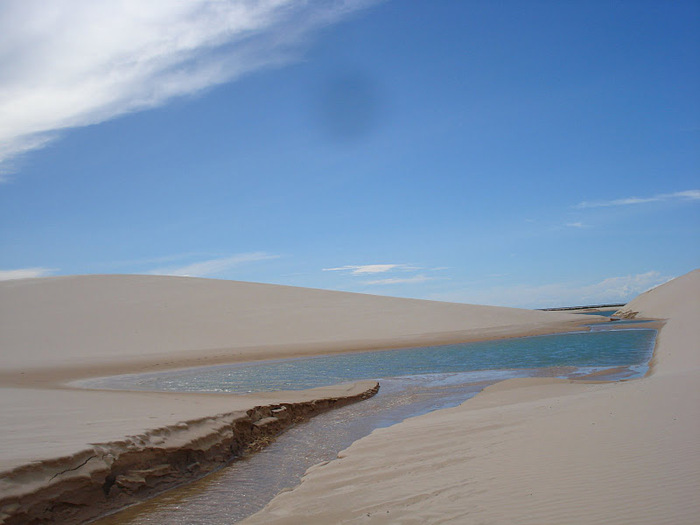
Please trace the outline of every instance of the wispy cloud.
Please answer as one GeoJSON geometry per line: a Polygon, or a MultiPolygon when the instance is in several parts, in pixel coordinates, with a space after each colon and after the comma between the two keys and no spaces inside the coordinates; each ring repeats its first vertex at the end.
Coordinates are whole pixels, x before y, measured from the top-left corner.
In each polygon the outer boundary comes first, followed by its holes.
{"type": "Polygon", "coordinates": [[[371,264],[369,265],[349,265],[333,268],[324,268],[323,271],[333,271],[346,272],[355,275],[361,275],[383,273],[395,270],[417,270],[421,268],[411,266],[406,264],[371,264]]]}
{"type": "Polygon", "coordinates": [[[499,286],[499,287],[465,289],[439,294],[434,294],[431,299],[527,308],[538,308],[610,303],[625,303],[644,291],[669,281],[673,276],[663,275],[655,270],[644,273],[610,277],[594,283],[553,283],[542,285],[499,286]]]}
{"type": "Polygon", "coordinates": [[[156,275],[182,276],[193,277],[203,277],[216,275],[243,264],[248,263],[279,258],[280,256],[263,252],[240,253],[229,257],[211,259],[177,267],[160,268],[147,272],[156,275]]]}
{"type": "Polygon", "coordinates": [[[9,270],[0,270],[0,281],[34,278],[43,277],[51,275],[57,271],[56,269],[37,267],[31,267],[33,268],[28,268],[9,270]]]}
{"type": "Polygon", "coordinates": [[[196,93],[211,86],[234,80],[244,74],[261,68],[281,65],[297,59],[302,46],[314,30],[336,22],[352,12],[377,2],[373,0],[311,0],[303,2],[292,0],[190,0],[181,3],[168,0],[102,2],[91,0],[64,0],[60,2],[43,2],[36,0],[5,0],[0,5],[0,172],[7,173],[18,156],[44,146],[56,138],[60,130],[99,123],[123,114],[161,105],[175,97],[196,93]]]}
{"type": "Polygon", "coordinates": [[[586,226],[584,223],[580,222],[568,222],[570,223],[566,223],[565,226],[575,228],[585,228],[586,226]]]}
{"type": "Polygon", "coordinates": [[[402,278],[392,278],[364,281],[363,284],[370,285],[386,285],[409,284],[414,284],[421,283],[432,280],[437,279],[434,277],[430,277],[423,275],[417,275],[412,277],[402,278]]]}
{"type": "MultiPolygon", "coordinates": [[[[401,263],[387,264],[349,265],[332,268],[324,268],[323,271],[342,272],[355,278],[362,277],[368,277],[380,274],[393,274],[398,276],[386,277],[379,279],[373,279],[361,281],[355,281],[362,285],[371,286],[417,284],[438,279],[438,277],[434,277],[424,274],[437,271],[441,272],[448,269],[448,267],[441,267],[427,268],[401,263]],[[418,271],[424,272],[417,275],[418,271]]],[[[439,277],[439,279],[446,279],[446,277],[439,277]]]]}
{"type": "Polygon", "coordinates": [[[581,209],[607,207],[624,206],[641,204],[664,201],[677,200],[682,200],[691,201],[700,200],[700,190],[688,190],[673,193],[659,194],[649,197],[631,197],[612,200],[600,201],[584,201],[576,205],[575,208],[581,209]]]}

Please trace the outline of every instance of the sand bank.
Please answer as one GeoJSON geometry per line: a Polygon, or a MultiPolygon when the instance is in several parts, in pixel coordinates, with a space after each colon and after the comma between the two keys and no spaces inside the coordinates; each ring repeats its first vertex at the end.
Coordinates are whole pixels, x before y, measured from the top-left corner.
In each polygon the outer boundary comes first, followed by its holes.
{"type": "Polygon", "coordinates": [[[2,443],[2,452],[8,451],[16,462],[16,450],[22,450],[29,458],[48,457],[0,471],[0,524],[76,523],[145,499],[167,489],[200,477],[223,466],[232,459],[262,447],[288,426],[324,411],[373,396],[380,386],[376,382],[365,381],[352,384],[299,391],[250,396],[173,396],[153,394],[57,391],[50,397],[40,395],[32,414],[17,413],[11,400],[21,399],[26,406],[27,398],[42,393],[34,390],[0,389],[3,413],[10,414],[4,424],[11,424],[18,436],[47,432],[51,439],[39,449],[24,446],[21,440],[13,439],[2,443]],[[111,437],[111,441],[91,441],[97,433],[111,437]],[[56,409],[65,417],[58,420],[51,415],[56,409]],[[226,412],[211,413],[217,406],[226,412]]]}
{"type": "Polygon", "coordinates": [[[496,384],[461,406],[410,419],[390,428],[378,430],[341,453],[336,461],[309,470],[300,486],[275,498],[263,511],[245,520],[243,524],[422,523],[696,523],[700,522],[700,347],[700,271],[695,271],[640,296],[622,310],[641,316],[668,319],[659,336],[650,374],[643,379],[618,383],[597,384],[545,379],[515,379],[496,384]]]}
{"type": "Polygon", "coordinates": [[[145,276],[82,276],[0,282],[0,523],[25,523],[52,519],[65,523],[96,510],[109,510],[216,467],[247,445],[274,432],[293,418],[373,393],[374,383],[252,396],[88,391],[69,388],[64,383],[80,378],[272,358],[465,341],[570,330],[591,317],[503,308],[432,302],[269,285],[186,278],[145,276]],[[290,415],[272,418],[272,410],[284,407],[290,415]]]}

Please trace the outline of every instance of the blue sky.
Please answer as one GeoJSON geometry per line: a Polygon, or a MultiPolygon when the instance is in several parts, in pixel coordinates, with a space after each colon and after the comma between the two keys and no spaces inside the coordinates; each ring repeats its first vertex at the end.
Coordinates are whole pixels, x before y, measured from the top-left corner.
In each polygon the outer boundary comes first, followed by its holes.
{"type": "Polygon", "coordinates": [[[530,307],[625,301],[650,287],[700,266],[700,32],[699,1],[503,1],[396,1],[124,2],[5,0],[0,11],[0,279],[89,273],[149,273],[234,279],[439,300],[530,307]]]}

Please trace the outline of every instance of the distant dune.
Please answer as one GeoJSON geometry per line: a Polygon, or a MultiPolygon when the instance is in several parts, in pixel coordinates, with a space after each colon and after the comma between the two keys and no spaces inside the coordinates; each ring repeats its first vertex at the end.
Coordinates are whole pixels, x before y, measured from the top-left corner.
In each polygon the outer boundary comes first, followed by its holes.
{"type": "Polygon", "coordinates": [[[465,340],[555,330],[555,325],[574,322],[576,317],[568,314],[396,298],[264,284],[179,277],[118,275],[93,275],[20,280],[0,282],[0,369],[6,371],[42,368],[113,367],[115,371],[128,371],[138,365],[166,366],[206,364],[314,353],[465,340]]]}

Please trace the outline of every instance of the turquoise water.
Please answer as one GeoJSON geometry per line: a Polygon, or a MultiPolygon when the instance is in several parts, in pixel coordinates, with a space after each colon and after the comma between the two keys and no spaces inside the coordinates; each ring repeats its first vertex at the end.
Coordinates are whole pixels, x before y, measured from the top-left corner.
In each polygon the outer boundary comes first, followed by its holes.
{"type": "Polygon", "coordinates": [[[589,312],[577,312],[577,314],[586,315],[593,315],[609,317],[617,311],[619,309],[610,309],[606,310],[602,310],[589,312]]]}
{"type": "Polygon", "coordinates": [[[83,381],[79,384],[84,387],[145,390],[247,393],[278,390],[298,390],[358,380],[433,374],[561,367],[592,368],[643,366],[652,354],[656,331],[648,329],[632,330],[600,330],[470,343],[290,359],[191,369],[171,372],[120,376],[83,381]]]}
{"type": "Polygon", "coordinates": [[[408,417],[460,404],[488,385],[507,378],[540,376],[579,377],[595,372],[598,379],[626,379],[644,374],[653,351],[656,329],[611,329],[611,323],[596,324],[596,331],[474,343],[242,364],[159,374],[106,378],[91,386],[156,390],[172,390],[241,392],[311,387],[357,379],[380,378],[381,389],[374,398],[325,413],[288,430],[262,451],[234,462],[214,475],[163,494],[155,499],[99,521],[99,525],[150,525],[156,523],[230,525],[260,510],[280,491],[298,484],[306,469],[317,463],[334,459],[339,451],[378,428],[395,424],[408,417]]]}

